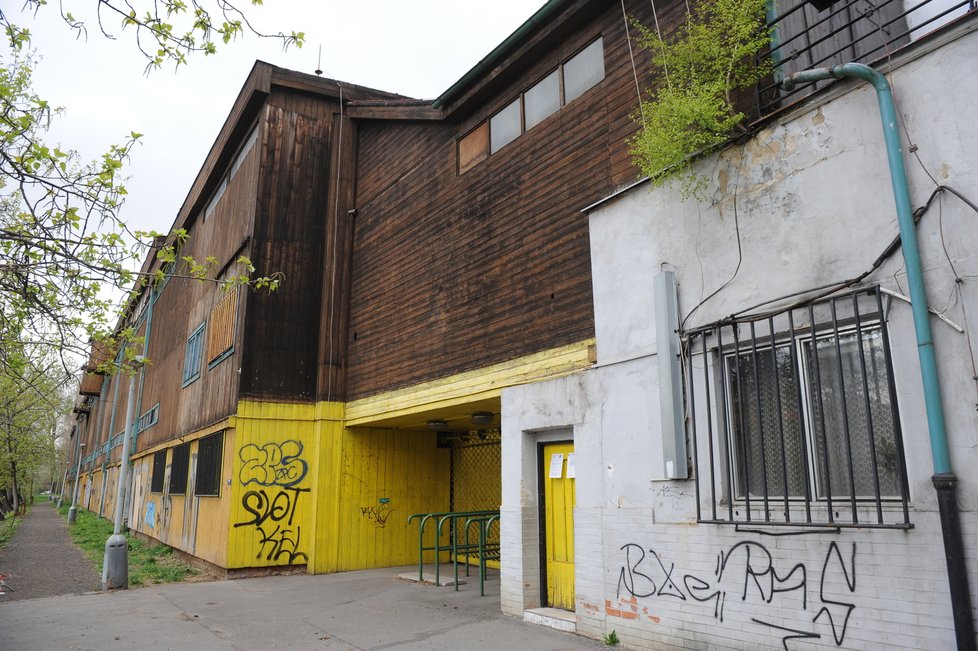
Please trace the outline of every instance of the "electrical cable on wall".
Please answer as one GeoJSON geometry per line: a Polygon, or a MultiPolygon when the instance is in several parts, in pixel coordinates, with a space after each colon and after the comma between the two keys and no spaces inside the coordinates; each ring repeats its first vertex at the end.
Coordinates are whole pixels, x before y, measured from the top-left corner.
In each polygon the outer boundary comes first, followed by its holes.
{"type": "MultiPolygon", "coordinates": [[[[637,94],[639,110],[641,115],[643,128],[646,124],[645,114],[642,99],[640,83],[638,78],[629,27],[629,22],[625,8],[625,0],[621,0],[623,20],[632,72],[637,94]]],[[[653,5],[653,13],[654,11],[654,3],[653,5]]]]}
{"type": "MultiPolygon", "coordinates": [[[[334,222],[331,240],[327,248],[327,255],[331,256],[333,261],[331,266],[329,302],[330,306],[327,324],[327,340],[326,351],[332,361],[333,332],[336,295],[335,290],[339,261],[335,248],[338,239],[339,217],[339,191],[341,179],[343,132],[344,121],[343,88],[339,81],[335,81],[339,91],[339,115],[340,119],[337,137],[337,147],[336,168],[334,192],[335,191],[333,216],[334,222]]],[[[330,369],[327,373],[327,380],[326,403],[330,402],[332,397],[332,384],[334,372],[330,369]]]]}

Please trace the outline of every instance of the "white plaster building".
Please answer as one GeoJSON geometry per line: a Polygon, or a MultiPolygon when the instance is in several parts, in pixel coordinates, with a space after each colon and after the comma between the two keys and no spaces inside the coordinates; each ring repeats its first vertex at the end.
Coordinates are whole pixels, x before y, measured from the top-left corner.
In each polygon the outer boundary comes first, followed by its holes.
{"type": "MultiPolygon", "coordinates": [[[[914,328],[901,249],[872,265],[899,233],[875,91],[862,80],[840,81],[765,127],[754,137],[698,162],[696,169],[711,180],[707,199],[683,201],[676,190],[640,184],[589,209],[597,356],[595,367],[568,377],[507,389],[503,394],[502,609],[518,616],[547,602],[543,484],[551,467],[543,442],[573,441],[576,502],[572,512],[574,611],[568,622],[580,633],[598,638],[612,631],[630,648],[898,648],[949,649],[956,641],[914,328]],[[681,364],[656,333],[655,277],[662,271],[673,272],[678,288],[678,323],[684,343],[679,445],[685,443],[690,475],[685,480],[682,455],[671,464],[670,399],[660,403],[660,367],[681,364]],[[797,308],[789,324],[784,308],[870,270],[855,286],[832,293],[841,300],[797,308]],[[770,318],[741,323],[703,330],[729,315],[770,311],[770,318]],[[771,340],[781,375],[773,375],[771,340]],[[766,426],[768,442],[756,438],[766,426]]],[[[978,298],[978,211],[948,190],[936,194],[917,226],[945,411],[951,464],[956,474],[971,604],[978,604],[978,298]]],[[[968,19],[926,43],[905,49],[885,67],[905,126],[903,151],[913,208],[923,207],[940,184],[978,204],[978,21],[968,19]]]]}

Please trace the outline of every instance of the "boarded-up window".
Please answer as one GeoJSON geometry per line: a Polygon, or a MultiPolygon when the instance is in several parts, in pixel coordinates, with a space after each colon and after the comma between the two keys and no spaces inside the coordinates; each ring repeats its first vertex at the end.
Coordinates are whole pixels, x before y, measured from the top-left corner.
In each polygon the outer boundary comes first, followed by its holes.
{"type": "Polygon", "coordinates": [[[230,290],[212,311],[208,336],[207,357],[208,363],[212,363],[232,349],[234,340],[237,306],[238,288],[230,290]]]}
{"type": "Polygon", "coordinates": [[[162,450],[155,453],[153,459],[153,463],[151,485],[151,492],[156,493],[163,493],[166,461],[166,450],[162,450]]]}
{"type": "Polygon", "coordinates": [[[206,496],[220,496],[220,490],[223,447],[223,432],[219,432],[201,439],[198,445],[195,479],[195,494],[206,496]]]}
{"type": "Polygon", "coordinates": [[[488,122],[483,122],[472,131],[459,140],[458,147],[459,173],[463,173],[488,157],[489,153],[489,126],[488,122]]]}
{"type": "Polygon", "coordinates": [[[186,494],[189,463],[189,443],[184,443],[173,448],[169,487],[170,494],[186,494]]]}

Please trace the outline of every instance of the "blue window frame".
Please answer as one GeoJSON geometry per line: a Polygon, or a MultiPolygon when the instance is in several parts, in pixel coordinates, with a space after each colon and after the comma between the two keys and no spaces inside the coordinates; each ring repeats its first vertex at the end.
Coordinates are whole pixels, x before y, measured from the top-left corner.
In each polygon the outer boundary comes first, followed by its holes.
{"type": "Polygon", "coordinates": [[[185,387],[194,381],[200,376],[204,339],[204,334],[206,322],[205,322],[195,329],[188,338],[186,347],[183,374],[183,386],[185,387]]]}
{"type": "Polygon", "coordinates": [[[158,421],[159,407],[159,402],[157,404],[137,419],[135,426],[135,431],[137,434],[155,425],[158,421]]]}

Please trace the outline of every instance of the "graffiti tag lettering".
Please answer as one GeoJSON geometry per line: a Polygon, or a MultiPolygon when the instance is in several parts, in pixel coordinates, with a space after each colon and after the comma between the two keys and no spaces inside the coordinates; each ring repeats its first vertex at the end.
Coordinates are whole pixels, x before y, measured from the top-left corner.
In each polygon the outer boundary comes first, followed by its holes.
{"type": "Polygon", "coordinates": [[[292,525],[294,516],[298,502],[298,498],[301,493],[309,492],[309,489],[287,488],[279,491],[271,498],[264,489],[247,491],[242,498],[242,508],[254,517],[252,519],[236,523],[235,527],[250,525],[261,527],[269,518],[274,522],[281,522],[287,518],[287,524],[292,525]]]}
{"type": "Polygon", "coordinates": [[[239,479],[242,485],[253,483],[263,486],[275,486],[290,487],[296,485],[305,478],[308,468],[307,464],[301,457],[303,446],[301,442],[291,440],[280,443],[267,443],[260,447],[254,444],[248,444],[239,449],[239,456],[243,464],[239,474],[239,479]]]}
{"type": "Polygon", "coordinates": [[[361,516],[371,521],[379,528],[384,528],[393,510],[390,504],[384,503],[374,506],[360,507],[361,516]]]}
{"type": "MultiPolygon", "coordinates": [[[[738,595],[741,601],[758,600],[763,604],[771,604],[777,594],[797,594],[797,604],[803,612],[808,610],[808,569],[804,563],[797,563],[786,571],[778,572],[773,556],[765,546],[755,541],[742,541],[719,553],[712,577],[704,577],[689,573],[683,575],[680,586],[673,578],[676,563],[667,563],[658,552],[634,543],[625,544],[620,549],[626,554],[619,572],[617,595],[619,604],[631,604],[631,611],[638,612],[637,599],[662,597],[713,603],[713,617],[723,623],[727,595],[738,595]]],[[[855,558],[857,546],[853,542],[848,567],[837,543],[832,541],[826,551],[819,580],[819,609],[811,621],[813,625],[821,619],[828,622],[836,646],[842,645],[855,603],[845,599],[846,595],[832,593],[833,589],[840,593],[838,581],[826,580],[831,570],[841,573],[845,583],[844,587],[850,596],[856,589],[855,558]]],[[[791,628],[752,617],[751,622],[778,630],[783,635],[782,642],[786,650],[789,639],[821,639],[821,633],[791,628]]],[[[609,614],[622,613],[625,609],[612,607],[610,603],[606,605],[609,614]]]]}
{"type": "Polygon", "coordinates": [[[307,561],[307,554],[298,551],[301,534],[300,528],[296,527],[294,531],[290,529],[285,529],[277,525],[272,533],[268,533],[261,527],[257,527],[257,531],[261,536],[260,541],[261,547],[256,558],[261,558],[267,548],[269,550],[265,560],[280,561],[285,557],[285,561],[290,564],[294,564],[307,561]]]}

